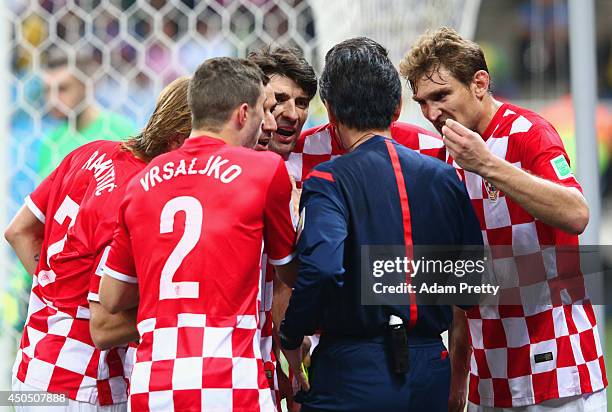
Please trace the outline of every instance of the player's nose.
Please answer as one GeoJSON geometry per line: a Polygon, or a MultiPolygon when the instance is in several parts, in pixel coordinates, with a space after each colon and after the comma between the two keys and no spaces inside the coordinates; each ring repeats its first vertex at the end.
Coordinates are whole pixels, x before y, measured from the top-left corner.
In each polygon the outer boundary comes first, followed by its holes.
{"type": "Polygon", "coordinates": [[[269,134],[274,132],[277,130],[277,126],[276,121],[273,115],[269,114],[267,114],[262,121],[262,123],[261,127],[262,131],[269,134]]]}
{"type": "Polygon", "coordinates": [[[294,122],[298,120],[298,114],[296,108],[295,103],[293,100],[289,100],[286,105],[284,110],[283,115],[286,119],[292,122],[294,122]]]}
{"type": "Polygon", "coordinates": [[[438,107],[430,104],[428,104],[423,108],[424,114],[424,115],[430,122],[435,123],[440,116],[441,116],[442,112],[438,107]]]}

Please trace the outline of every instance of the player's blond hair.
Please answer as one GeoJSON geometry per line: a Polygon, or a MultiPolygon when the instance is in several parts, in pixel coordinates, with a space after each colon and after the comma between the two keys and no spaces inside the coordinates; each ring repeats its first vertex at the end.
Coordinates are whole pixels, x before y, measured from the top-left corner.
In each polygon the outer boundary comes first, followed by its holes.
{"type": "Polygon", "coordinates": [[[155,108],[147,124],[140,134],[128,140],[125,144],[127,148],[143,159],[148,161],[170,149],[170,144],[175,141],[182,141],[189,136],[192,126],[191,113],[187,100],[190,76],[183,76],[176,79],[165,87],[159,95],[155,108]]]}
{"type": "Polygon", "coordinates": [[[467,86],[471,83],[476,72],[483,70],[489,72],[483,51],[479,45],[460,36],[454,29],[447,27],[442,27],[435,31],[429,31],[421,36],[407,53],[400,63],[400,73],[409,83],[413,91],[416,92],[417,81],[425,77],[431,80],[432,75],[439,71],[441,67],[447,69],[458,81],[467,86]]]}

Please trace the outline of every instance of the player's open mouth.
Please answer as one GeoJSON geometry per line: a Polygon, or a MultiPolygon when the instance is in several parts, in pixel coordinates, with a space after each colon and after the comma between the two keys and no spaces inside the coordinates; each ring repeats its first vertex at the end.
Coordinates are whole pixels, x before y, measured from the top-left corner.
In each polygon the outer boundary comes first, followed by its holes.
{"type": "Polygon", "coordinates": [[[292,129],[288,129],[278,128],[276,132],[276,133],[282,135],[280,136],[291,137],[295,132],[296,131],[292,129]]]}

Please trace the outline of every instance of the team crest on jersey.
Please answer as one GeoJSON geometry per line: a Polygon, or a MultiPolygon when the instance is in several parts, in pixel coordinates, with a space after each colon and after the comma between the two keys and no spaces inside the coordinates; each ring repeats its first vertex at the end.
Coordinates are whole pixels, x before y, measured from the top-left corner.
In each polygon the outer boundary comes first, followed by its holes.
{"type": "Polygon", "coordinates": [[[487,193],[488,197],[489,200],[494,202],[498,200],[500,192],[497,188],[486,180],[483,179],[485,188],[487,193]]]}

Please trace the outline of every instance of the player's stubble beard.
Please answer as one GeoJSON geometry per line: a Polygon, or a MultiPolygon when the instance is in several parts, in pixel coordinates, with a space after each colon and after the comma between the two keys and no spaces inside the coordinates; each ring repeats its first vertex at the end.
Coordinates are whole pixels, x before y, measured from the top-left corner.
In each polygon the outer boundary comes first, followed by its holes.
{"type": "Polygon", "coordinates": [[[287,139],[288,136],[281,135],[282,140],[286,140],[284,142],[279,139],[278,132],[272,133],[267,149],[278,154],[286,160],[295,147],[299,136],[302,130],[295,130],[294,134],[290,136],[290,139],[287,139]]]}

